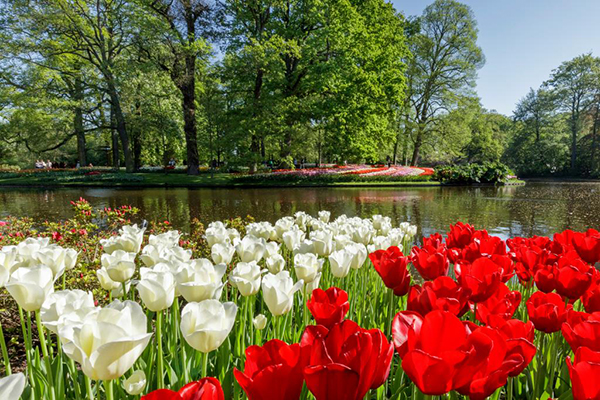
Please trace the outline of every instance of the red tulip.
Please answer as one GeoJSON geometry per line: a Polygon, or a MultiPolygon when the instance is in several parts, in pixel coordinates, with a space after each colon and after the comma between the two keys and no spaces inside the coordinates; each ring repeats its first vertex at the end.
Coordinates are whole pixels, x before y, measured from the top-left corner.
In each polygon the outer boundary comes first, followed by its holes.
{"type": "Polygon", "coordinates": [[[485,362],[476,371],[468,383],[461,387],[457,388],[457,391],[473,400],[484,400],[492,394],[500,387],[504,386],[507,382],[508,374],[517,366],[521,363],[521,360],[508,356],[506,341],[499,331],[490,327],[479,327],[468,337],[474,344],[478,357],[485,358],[485,362]]]}
{"type": "Polygon", "coordinates": [[[424,239],[425,244],[420,248],[414,246],[411,252],[410,258],[413,264],[423,279],[428,280],[433,280],[440,276],[448,276],[449,261],[447,257],[447,251],[444,245],[436,240],[430,240],[424,239]]]}
{"type": "Polygon", "coordinates": [[[521,293],[517,291],[510,291],[506,284],[500,283],[497,290],[486,300],[478,304],[477,303],[476,314],[477,319],[485,324],[489,324],[490,316],[495,315],[507,320],[512,318],[518,307],[521,301],[521,293]]]}
{"type": "Polygon", "coordinates": [[[419,329],[417,329],[418,322],[407,329],[407,335],[402,337],[403,332],[397,329],[393,332],[395,344],[404,342],[406,346],[402,359],[402,368],[414,384],[424,393],[428,395],[442,395],[454,389],[461,388],[470,382],[474,374],[487,361],[483,351],[479,352],[475,349],[477,345],[470,340],[470,331],[456,316],[448,312],[438,310],[431,312],[424,317],[419,329]]]}
{"type": "Polygon", "coordinates": [[[573,246],[578,254],[584,261],[593,265],[600,261],[600,232],[590,228],[586,233],[578,233],[573,236],[572,241],[573,246]]]}
{"type": "Polygon", "coordinates": [[[580,259],[574,252],[571,252],[559,258],[557,267],[558,275],[556,282],[556,292],[563,296],[575,300],[582,296],[589,287],[592,281],[592,277],[591,266],[580,259]]]}
{"type": "Polygon", "coordinates": [[[461,249],[469,245],[473,240],[475,233],[477,232],[474,227],[468,224],[464,224],[461,222],[457,222],[456,225],[450,225],[450,230],[448,233],[446,240],[447,247],[450,249],[455,249],[453,248],[461,249]]]}
{"type": "Polygon", "coordinates": [[[368,255],[375,269],[381,277],[386,287],[391,288],[396,296],[404,296],[408,291],[410,284],[411,278],[407,267],[410,260],[402,254],[398,247],[393,246],[385,250],[379,250],[368,255]]]}
{"type": "Polygon", "coordinates": [[[585,347],[580,347],[575,354],[575,362],[571,363],[571,357],[567,357],[567,364],[571,380],[572,391],[574,400],[581,400],[600,399],[600,381],[598,378],[600,375],[600,352],[596,352],[585,347]]]}
{"type": "Polygon", "coordinates": [[[370,389],[375,389],[387,379],[393,353],[393,347],[385,338],[381,332],[376,330],[368,331],[361,328],[352,321],[346,320],[341,323],[333,326],[329,332],[323,337],[315,337],[311,348],[309,364],[304,370],[307,387],[317,400],[361,400],[370,389]]]}
{"type": "MultiPolygon", "coordinates": [[[[547,333],[552,333],[560,330],[563,322],[565,322],[566,318],[567,307],[561,297],[555,293],[551,293],[535,292],[526,302],[529,317],[537,330],[547,333]]],[[[572,308],[570,305],[568,309],[572,308]]]]}
{"type": "Polygon", "coordinates": [[[407,299],[407,310],[418,312],[422,317],[434,310],[439,310],[448,311],[456,315],[460,316],[467,311],[467,296],[465,292],[452,278],[446,276],[442,276],[430,281],[425,282],[423,286],[415,285],[410,288],[407,299]]]}
{"type": "Polygon", "coordinates": [[[592,269],[592,283],[588,289],[581,298],[583,304],[586,312],[591,313],[600,311],[600,274],[596,269],[592,269]]]}
{"type": "Polygon", "coordinates": [[[345,317],[349,310],[348,294],[343,290],[336,287],[331,287],[325,291],[318,288],[313,291],[310,299],[307,303],[308,308],[313,316],[317,324],[325,326],[329,328],[335,324],[341,322],[345,317]]]}
{"type": "Polygon", "coordinates": [[[529,365],[536,353],[536,347],[534,343],[535,332],[533,323],[529,321],[526,323],[516,319],[504,320],[496,316],[492,316],[489,321],[489,325],[499,330],[506,342],[507,348],[507,357],[519,361],[507,375],[513,377],[517,376],[529,365]]]}
{"type": "Polygon", "coordinates": [[[571,311],[567,315],[567,320],[562,326],[562,334],[574,353],[575,353],[579,347],[587,347],[595,351],[600,351],[600,312],[591,314],[579,313],[571,311]]]}
{"type": "Polygon", "coordinates": [[[246,394],[249,400],[290,400],[299,399],[304,381],[302,373],[304,365],[300,344],[289,345],[282,341],[274,339],[265,343],[262,347],[256,345],[246,348],[246,360],[243,373],[234,367],[234,376],[246,394]]]}
{"type": "Polygon", "coordinates": [[[476,303],[483,302],[491,296],[496,290],[501,282],[503,271],[502,267],[495,263],[490,258],[480,258],[471,263],[456,263],[455,270],[458,282],[469,295],[469,301],[476,303]]]}
{"type": "Polygon", "coordinates": [[[558,269],[557,269],[556,265],[550,265],[538,264],[534,270],[534,279],[537,289],[545,293],[553,292],[556,288],[557,284],[558,269]]]}
{"type": "Polygon", "coordinates": [[[211,377],[206,377],[197,381],[189,383],[184,386],[177,392],[167,389],[160,389],[152,392],[142,397],[141,400],[224,400],[224,394],[218,379],[211,377]]]}
{"type": "Polygon", "coordinates": [[[402,359],[408,350],[408,346],[407,342],[409,333],[419,335],[423,321],[423,317],[418,313],[410,311],[400,311],[394,318],[392,324],[392,335],[394,346],[402,359]]]}

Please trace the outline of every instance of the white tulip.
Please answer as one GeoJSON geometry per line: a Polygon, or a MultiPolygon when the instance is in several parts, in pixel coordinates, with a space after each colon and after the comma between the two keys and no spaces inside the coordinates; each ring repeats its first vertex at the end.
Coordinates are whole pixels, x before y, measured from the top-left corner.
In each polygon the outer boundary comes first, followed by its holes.
{"type": "Polygon", "coordinates": [[[73,249],[69,248],[65,249],[65,269],[68,270],[74,269],[76,265],[79,252],[73,249]]]}
{"type": "Polygon", "coordinates": [[[240,234],[238,230],[234,228],[229,228],[227,230],[226,229],[229,240],[229,242],[235,244],[240,238],[240,234]]]}
{"type": "Polygon", "coordinates": [[[314,253],[315,251],[314,244],[312,240],[304,239],[294,248],[293,253],[295,254],[299,254],[314,253]]]}
{"type": "Polygon", "coordinates": [[[253,321],[253,325],[257,330],[261,330],[265,329],[267,323],[267,319],[264,314],[258,314],[257,316],[253,318],[252,323],[253,321]]]}
{"type": "Polygon", "coordinates": [[[282,271],[284,269],[285,265],[285,260],[282,255],[278,254],[275,254],[265,259],[265,262],[266,266],[270,273],[275,274],[282,271]]]}
{"type": "Polygon", "coordinates": [[[368,255],[366,245],[358,243],[353,243],[355,244],[348,245],[345,249],[353,254],[353,257],[351,265],[351,269],[360,269],[364,264],[368,255]]]}
{"type": "Polygon", "coordinates": [[[299,211],[294,214],[295,219],[295,223],[300,229],[305,230],[306,228],[306,223],[310,220],[311,216],[306,213],[302,211],[299,211]]]}
{"type": "Polygon", "coordinates": [[[274,228],[275,228],[278,240],[281,241],[283,240],[283,234],[288,231],[292,229],[294,226],[294,218],[292,217],[284,217],[276,221],[274,228]]]}
{"type": "Polygon", "coordinates": [[[143,239],[145,228],[138,228],[136,224],[132,226],[123,226],[120,231],[120,235],[100,240],[100,243],[103,247],[104,252],[110,254],[118,250],[137,254],[140,250],[143,239]]]}
{"type": "Polygon", "coordinates": [[[76,289],[77,290],[65,290],[52,293],[48,295],[41,307],[40,312],[41,319],[45,327],[57,335],[60,328],[66,324],[76,321],[82,321],[89,313],[93,312],[96,308],[92,293],[76,289]]]}
{"type": "Polygon", "coordinates": [[[305,294],[309,294],[310,295],[313,291],[319,287],[320,280],[322,275],[321,273],[318,273],[316,277],[310,282],[305,283],[304,292],[305,294]]]}
{"type": "Polygon", "coordinates": [[[312,253],[305,254],[296,254],[294,257],[294,267],[297,275],[299,279],[303,280],[305,283],[309,283],[316,279],[321,270],[324,260],[322,259],[318,259],[316,255],[312,253]]]}
{"type": "Polygon", "coordinates": [[[22,373],[17,373],[1,378],[0,381],[0,399],[7,400],[19,400],[24,390],[26,383],[26,376],[22,373]]]}
{"type": "Polygon", "coordinates": [[[17,258],[18,254],[18,250],[16,246],[4,246],[0,251],[0,270],[6,270],[8,276],[16,268],[18,263],[17,258]]]}
{"type": "Polygon", "coordinates": [[[188,303],[183,309],[181,315],[181,322],[180,326],[182,334],[187,343],[193,348],[203,353],[208,353],[216,349],[225,341],[231,330],[234,324],[237,311],[237,307],[234,302],[221,303],[217,300],[210,299],[197,303],[188,303]]]}
{"type": "Polygon", "coordinates": [[[231,272],[229,281],[237,288],[242,296],[251,296],[255,294],[260,290],[261,276],[261,267],[254,261],[248,263],[240,262],[236,266],[231,272]]]}
{"type": "Polygon", "coordinates": [[[114,281],[122,283],[128,281],[133,277],[136,268],[135,261],[136,253],[123,251],[124,250],[117,250],[109,254],[102,254],[101,261],[102,265],[106,270],[110,278],[114,281]]]}
{"type": "Polygon", "coordinates": [[[339,235],[334,236],[335,249],[338,250],[344,249],[347,245],[354,243],[349,235],[343,234],[339,235]]]}
{"type": "Polygon", "coordinates": [[[146,308],[152,311],[156,312],[164,310],[170,307],[173,303],[175,295],[175,279],[173,275],[164,264],[157,264],[154,269],[149,269],[143,268],[143,274],[141,270],[141,279],[137,285],[138,292],[146,308]]]}
{"type": "Polygon", "coordinates": [[[65,260],[66,254],[65,249],[59,246],[55,245],[49,245],[49,246],[42,248],[33,255],[33,258],[37,259],[39,264],[47,265],[53,272],[55,278],[61,277],[66,268],[65,260]]]}
{"type": "Polygon", "coordinates": [[[390,240],[391,245],[394,246],[400,247],[402,244],[406,235],[405,236],[405,232],[402,229],[398,228],[394,228],[389,231],[387,236],[390,240]]]}
{"type": "MultiPolygon", "coordinates": [[[[100,285],[104,290],[110,291],[113,297],[123,297],[123,288],[121,283],[112,280],[108,274],[106,268],[102,267],[96,271],[96,275],[100,285]]],[[[126,290],[128,293],[130,286],[130,280],[126,284],[126,290]]]]}
{"type": "Polygon", "coordinates": [[[303,241],[305,237],[305,233],[296,227],[296,229],[291,229],[287,231],[282,234],[282,240],[286,247],[289,251],[293,251],[303,241]]]}
{"type": "Polygon", "coordinates": [[[247,235],[252,236],[259,238],[263,238],[264,240],[268,240],[276,238],[277,233],[274,227],[268,222],[259,222],[257,223],[251,223],[246,226],[247,235]]]}
{"type": "Polygon", "coordinates": [[[323,210],[318,212],[318,217],[322,222],[327,223],[329,222],[331,214],[331,212],[323,210]]]}
{"type": "Polygon", "coordinates": [[[228,243],[217,243],[212,246],[211,251],[211,257],[215,264],[230,264],[235,253],[235,247],[228,243]]]}
{"type": "Polygon", "coordinates": [[[346,277],[349,272],[350,266],[352,262],[354,254],[346,249],[342,249],[334,252],[329,256],[329,260],[332,274],[336,277],[341,278],[346,277]]]}
{"type": "Polygon", "coordinates": [[[123,388],[129,395],[134,396],[140,395],[144,391],[146,384],[146,376],[143,370],[137,370],[132,373],[132,375],[123,382],[123,388]]]}
{"type": "Polygon", "coordinates": [[[59,331],[59,336],[61,340],[65,354],[80,364],[85,375],[94,380],[110,380],[119,378],[133,366],[148,344],[152,334],[147,332],[147,321],[143,310],[139,304],[131,301],[123,301],[115,300],[106,307],[88,315],[81,323],[63,326],[59,331]]]}
{"type": "Polygon", "coordinates": [[[265,246],[265,258],[280,254],[280,246],[281,245],[276,242],[272,241],[271,242],[267,242],[265,246]]]}
{"type": "Polygon", "coordinates": [[[165,249],[177,247],[178,246],[181,235],[177,230],[173,230],[157,235],[151,235],[150,234],[148,244],[165,249]]]}
{"type": "Polygon", "coordinates": [[[267,274],[262,281],[262,292],[263,298],[268,308],[273,315],[278,316],[288,313],[292,309],[294,301],[294,294],[303,287],[304,283],[301,279],[295,285],[288,271],[283,271],[276,274],[267,274]]]}
{"type": "Polygon", "coordinates": [[[385,217],[381,215],[373,215],[372,218],[372,222],[373,228],[377,230],[381,230],[383,225],[390,225],[391,227],[391,218],[386,216],[387,217],[385,217]]]}
{"type": "Polygon", "coordinates": [[[224,264],[213,265],[208,259],[194,260],[188,264],[184,264],[176,276],[178,292],[189,302],[197,302],[209,299],[218,299],[221,295],[223,285],[222,278],[228,267],[224,264]]]}
{"type": "Polygon", "coordinates": [[[208,246],[212,247],[215,243],[224,243],[230,241],[229,233],[225,226],[222,222],[217,221],[210,224],[209,225],[205,232],[205,239],[207,240],[208,246]]]}
{"type": "Polygon", "coordinates": [[[145,265],[152,268],[155,264],[162,263],[177,263],[186,262],[190,260],[192,256],[192,250],[186,250],[178,246],[167,248],[160,247],[153,245],[147,245],[142,250],[140,258],[145,265]]]}
{"type": "Polygon", "coordinates": [[[238,243],[236,247],[236,251],[242,262],[249,262],[254,261],[258,262],[262,259],[265,252],[266,243],[264,239],[251,236],[246,236],[238,243]]]}
{"type": "Polygon", "coordinates": [[[357,227],[353,232],[353,240],[358,243],[361,243],[365,245],[369,244],[374,234],[374,231],[372,227],[365,224],[364,225],[357,227]]]}
{"type": "Polygon", "coordinates": [[[47,296],[54,291],[54,279],[52,270],[48,267],[43,265],[39,265],[28,268],[20,268],[13,272],[6,286],[7,290],[20,306],[27,311],[38,311],[41,307],[47,296]]]}
{"type": "Polygon", "coordinates": [[[314,252],[320,256],[328,256],[333,250],[333,233],[326,231],[315,231],[311,233],[310,238],[312,241],[314,249],[314,252]]]}
{"type": "Polygon", "coordinates": [[[386,236],[377,236],[372,239],[373,240],[373,244],[368,245],[367,248],[369,253],[372,253],[378,250],[387,250],[391,245],[391,240],[386,236]]]}

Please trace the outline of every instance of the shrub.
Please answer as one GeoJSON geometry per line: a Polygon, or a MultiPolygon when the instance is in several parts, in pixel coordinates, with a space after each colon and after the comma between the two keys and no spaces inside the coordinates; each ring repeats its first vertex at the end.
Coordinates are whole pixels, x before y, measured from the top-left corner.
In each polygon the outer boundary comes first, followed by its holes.
{"type": "Polygon", "coordinates": [[[471,164],[451,166],[447,166],[436,168],[433,178],[443,183],[450,184],[463,184],[486,183],[505,183],[513,173],[509,167],[501,163],[483,163],[481,164],[471,164]]]}

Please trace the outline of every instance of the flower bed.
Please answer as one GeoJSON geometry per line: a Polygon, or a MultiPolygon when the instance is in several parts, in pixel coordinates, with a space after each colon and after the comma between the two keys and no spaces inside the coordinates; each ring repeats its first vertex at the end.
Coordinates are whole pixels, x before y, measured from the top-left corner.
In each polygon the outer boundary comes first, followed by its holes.
{"type": "MultiPolygon", "coordinates": [[[[600,274],[595,267],[600,260],[600,232],[591,229],[582,234],[567,230],[552,237],[502,239],[458,222],[444,237],[438,233],[422,239],[422,246],[412,246],[417,227],[404,223],[394,226],[390,218],[378,215],[365,219],[340,216],[334,219],[324,210],[315,217],[300,212],[275,222],[251,222],[241,225],[218,222],[209,225],[198,242],[207,258],[196,258],[199,251],[188,248],[190,241],[164,223],[161,231],[150,234],[145,227],[127,224],[128,207],[109,211],[122,219],[112,225],[119,233],[104,236],[94,256],[99,293],[67,289],[64,272],[80,268],[82,255],[62,237],[56,242],[33,235],[8,236],[13,244],[0,249],[1,281],[19,307],[26,366],[24,372],[0,379],[0,392],[16,399],[23,390],[26,398],[87,399],[206,399],[236,398],[290,400],[311,398],[340,400],[421,398],[425,395],[477,399],[600,398],[600,388],[592,382],[600,375],[600,339],[597,327],[600,316],[600,274]],[[38,331],[31,330],[31,316],[38,331]]],[[[95,213],[84,201],[73,203],[85,217],[95,213]]],[[[11,362],[5,341],[1,341],[4,364],[10,372],[11,362]]],[[[0,229],[10,229],[11,221],[0,229]]]]}

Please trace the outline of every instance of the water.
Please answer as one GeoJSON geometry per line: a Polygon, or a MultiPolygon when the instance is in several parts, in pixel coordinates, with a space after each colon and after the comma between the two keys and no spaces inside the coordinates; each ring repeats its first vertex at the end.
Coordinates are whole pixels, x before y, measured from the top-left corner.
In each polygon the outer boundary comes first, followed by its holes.
{"type": "Polygon", "coordinates": [[[28,216],[38,220],[64,219],[72,215],[69,202],[83,196],[95,207],[114,207],[125,204],[141,208],[141,218],[152,220],[169,220],[175,228],[187,231],[191,219],[196,218],[203,222],[250,215],[259,220],[274,221],[280,217],[302,211],[315,215],[318,210],[330,210],[333,217],[343,214],[366,217],[376,214],[388,215],[396,222],[407,221],[417,225],[422,236],[438,231],[445,231],[449,224],[459,221],[468,222],[505,238],[514,236],[547,235],[568,228],[579,230],[590,228],[600,228],[600,183],[553,183],[530,183],[525,186],[497,187],[346,188],[218,189],[123,189],[101,188],[45,189],[0,188],[0,216],[28,216]]]}

